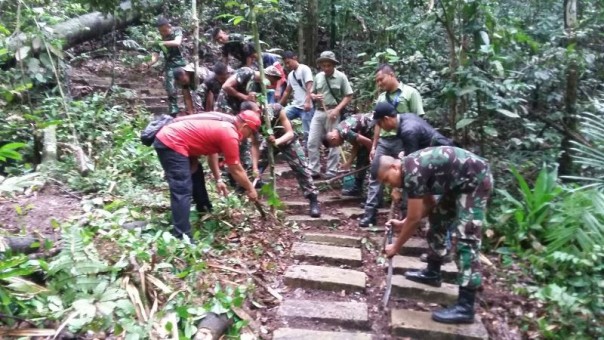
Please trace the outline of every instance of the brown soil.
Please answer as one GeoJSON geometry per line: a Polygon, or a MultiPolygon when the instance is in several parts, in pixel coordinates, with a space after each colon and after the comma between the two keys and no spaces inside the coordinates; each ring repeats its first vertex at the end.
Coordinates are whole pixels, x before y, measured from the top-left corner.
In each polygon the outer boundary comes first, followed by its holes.
{"type": "Polygon", "coordinates": [[[57,225],[72,216],[77,214],[81,211],[80,204],[80,199],[55,185],[45,185],[41,190],[30,193],[30,194],[8,199],[4,198],[0,199],[0,230],[5,233],[16,234],[25,234],[30,235],[35,234],[54,235],[58,232],[53,225],[57,225]]]}

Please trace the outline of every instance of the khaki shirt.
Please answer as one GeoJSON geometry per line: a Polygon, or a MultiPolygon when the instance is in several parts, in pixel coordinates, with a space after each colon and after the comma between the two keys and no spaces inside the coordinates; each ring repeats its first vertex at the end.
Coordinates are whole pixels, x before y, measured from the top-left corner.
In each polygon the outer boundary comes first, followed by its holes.
{"type": "MultiPolygon", "coordinates": [[[[345,96],[352,95],[353,91],[345,74],[336,69],[331,77],[327,77],[329,82],[329,87],[328,87],[325,73],[321,72],[316,75],[313,86],[313,93],[318,94],[323,94],[323,101],[326,106],[335,106],[339,104],[339,101],[342,101],[345,96]],[[333,97],[334,95],[338,98],[337,99],[333,97]]],[[[319,105],[318,109],[322,109],[319,105]]]]}
{"type": "MultiPolygon", "coordinates": [[[[422,99],[418,91],[414,88],[405,84],[399,83],[399,87],[393,93],[382,92],[376,101],[376,103],[384,102],[388,102],[394,106],[396,103],[396,111],[399,113],[414,113],[420,116],[424,114],[422,99]]],[[[387,131],[382,129],[380,131],[380,137],[388,137],[396,135],[396,130],[387,131]]]]}

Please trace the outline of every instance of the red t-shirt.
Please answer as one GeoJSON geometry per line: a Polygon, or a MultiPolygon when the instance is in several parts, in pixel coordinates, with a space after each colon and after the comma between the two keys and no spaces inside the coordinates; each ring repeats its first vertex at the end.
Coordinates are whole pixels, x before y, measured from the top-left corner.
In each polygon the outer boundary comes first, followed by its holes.
{"type": "Polygon", "coordinates": [[[156,136],[161,142],[174,151],[187,157],[197,157],[203,155],[209,155],[217,153],[223,153],[227,165],[239,164],[239,144],[240,136],[233,124],[227,122],[196,119],[178,121],[165,126],[158,132],[156,136]]]}

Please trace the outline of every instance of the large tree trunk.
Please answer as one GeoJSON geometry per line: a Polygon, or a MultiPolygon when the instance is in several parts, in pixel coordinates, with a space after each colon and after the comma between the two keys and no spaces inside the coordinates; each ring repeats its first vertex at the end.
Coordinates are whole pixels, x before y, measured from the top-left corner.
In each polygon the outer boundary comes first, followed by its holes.
{"type": "MultiPolygon", "coordinates": [[[[111,32],[115,24],[116,29],[121,29],[137,21],[141,18],[142,13],[133,9],[130,1],[125,1],[120,4],[121,9],[127,11],[125,15],[119,16],[117,18],[112,15],[106,15],[99,12],[94,12],[70,19],[64,22],[57,24],[52,27],[55,34],[65,42],[62,48],[67,49],[81,43],[92,39],[107,33],[111,32]]],[[[155,1],[151,1],[146,4],[146,10],[150,10],[154,12],[160,12],[163,2],[155,1]]]]}
{"type": "MultiPolygon", "coordinates": [[[[579,79],[578,78],[578,66],[572,55],[566,70],[565,112],[563,120],[565,130],[573,134],[577,133],[578,123],[576,114],[577,92],[579,79]]],[[[568,36],[568,46],[577,44],[575,30],[577,23],[577,0],[564,0],[564,23],[566,32],[568,36]]],[[[559,171],[560,175],[569,175],[573,173],[572,146],[571,139],[568,134],[564,134],[561,144],[562,153],[559,160],[559,171]]]]}
{"type": "Polygon", "coordinates": [[[308,4],[306,19],[305,36],[305,40],[306,44],[305,49],[305,60],[306,64],[310,66],[313,65],[316,58],[316,50],[318,39],[318,0],[308,0],[307,4],[308,4]]]}
{"type": "Polygon", "coordinates": [[[298,1],[296,7],[297,5],[296,10],[299,14],[298,31],[298,56],[301,62],[305,64],[308,64],[304,51],[304,45],[305,41],[304,36],[304,22],[302,19],[304,16],[304,7],[302,1],[298,1]]]}

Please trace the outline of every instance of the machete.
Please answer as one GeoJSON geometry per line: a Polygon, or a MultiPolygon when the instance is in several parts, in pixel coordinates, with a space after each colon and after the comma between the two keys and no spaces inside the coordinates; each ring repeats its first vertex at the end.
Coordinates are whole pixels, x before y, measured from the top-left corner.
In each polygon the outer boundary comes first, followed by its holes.
{"type": "MultiPolygon", "coordinates": [[[[393,273],[393,259],[391,256],[388,260],[388,268],[386,282],[386,290],[383,299],[382,307],[385,308],[387,307],[391,293],[392,286],[391,282],[393,273]]],[[[383,249],[385,252],[386,245],[392,244],[393,238],[393,227],[388,223],[394,216],[394,210],[396,206],[397,201],[393,199],[391,205],[387,222],[386,227],[387,228],[385,237],[384,238],[383,249]]]]}

